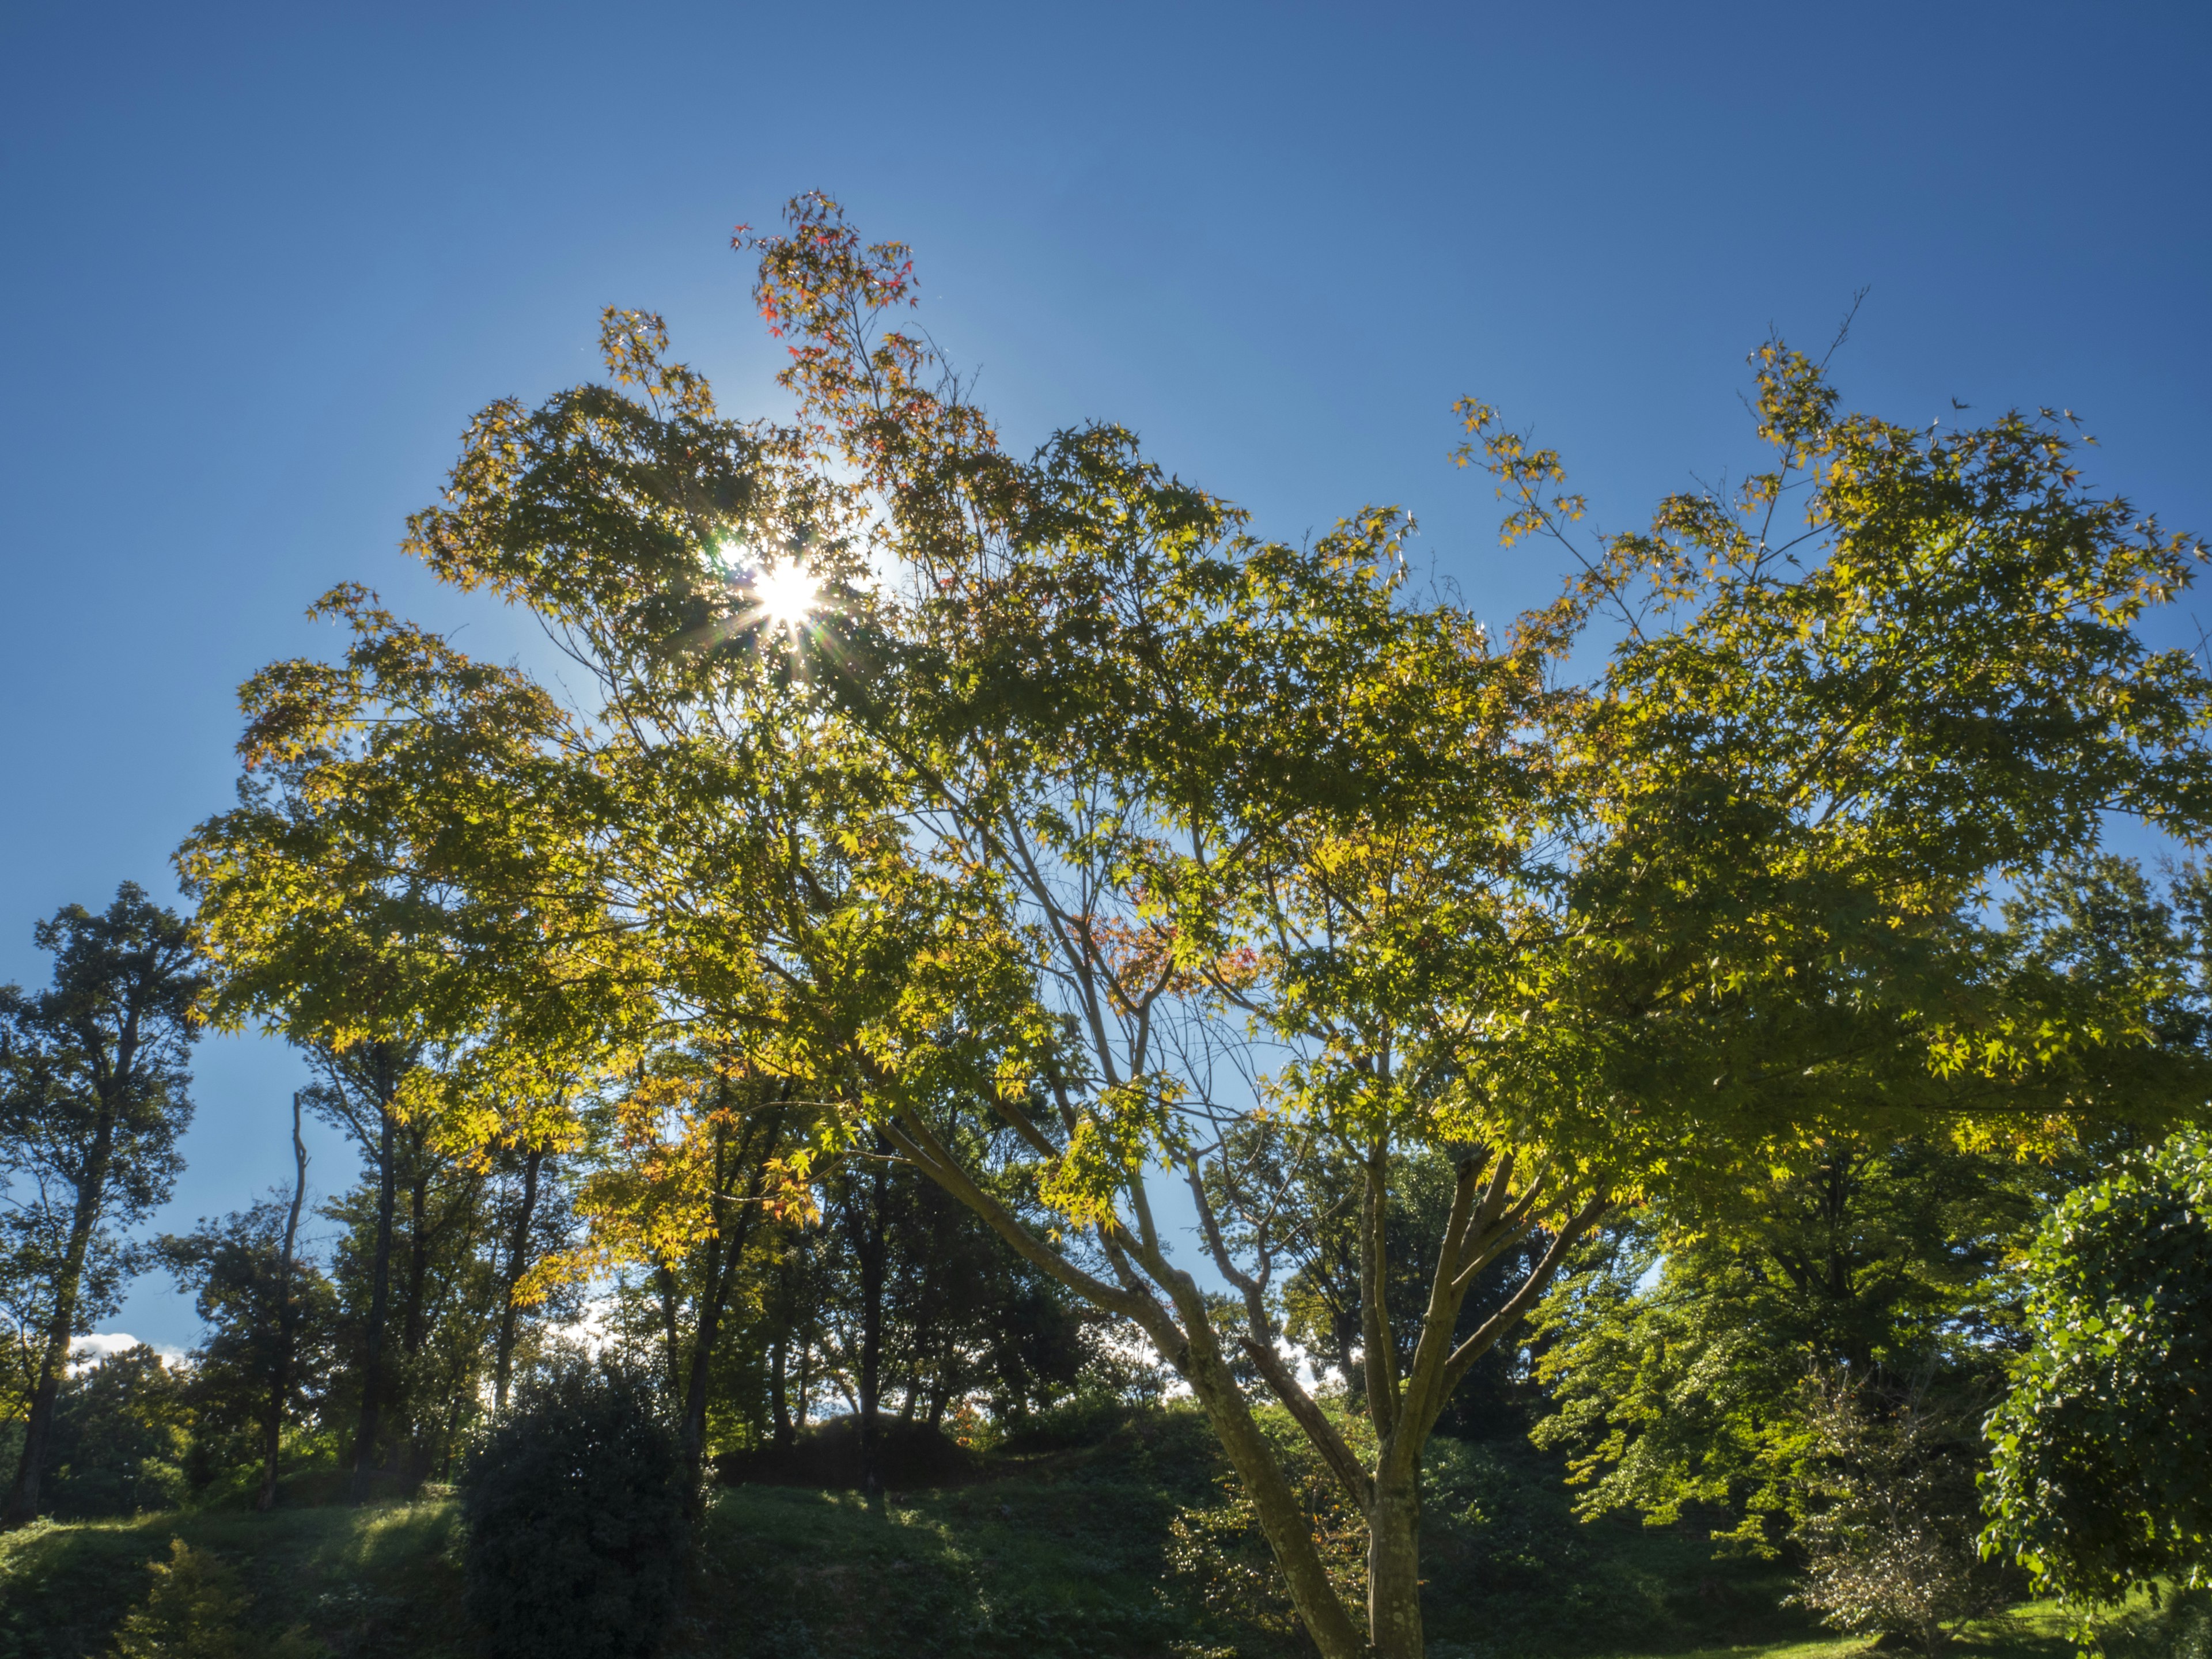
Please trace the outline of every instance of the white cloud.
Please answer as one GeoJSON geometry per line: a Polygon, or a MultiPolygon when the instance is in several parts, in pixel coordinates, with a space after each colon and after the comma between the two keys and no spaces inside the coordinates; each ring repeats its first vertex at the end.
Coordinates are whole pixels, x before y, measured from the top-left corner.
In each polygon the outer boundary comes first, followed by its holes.
{"type": "MultiPolygon", "coordinates": [[[[127,1333],[97,1333],[78,1339],[72,1346],[70,1370],[72,1374],[78,1373],[115,1354],[141,1345],[138,1339],[127,1333]]],[[[180,1366],[185,1359],[183,1349],[169,1346],[155,1345],[156,1352],[168,1367],[180,1366]]]]}

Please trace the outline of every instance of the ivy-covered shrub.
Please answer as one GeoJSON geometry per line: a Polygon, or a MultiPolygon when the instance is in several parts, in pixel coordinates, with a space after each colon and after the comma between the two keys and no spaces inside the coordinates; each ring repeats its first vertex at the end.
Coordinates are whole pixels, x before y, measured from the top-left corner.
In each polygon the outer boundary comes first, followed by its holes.
{"type": "Polygon", "coordinates": [[[554,1652],[572,1659],[630,1659],[653,1652],[676,1613],[686,1571],[689,1543],[687,1477],[678,1443],[648,1384],[617,1369],[577,1366],[531,1385],[469,1460],[463,1479],[465,1583],[469,1610],[483,1629],[493,1659],[532,1659],[554,1652]]]}

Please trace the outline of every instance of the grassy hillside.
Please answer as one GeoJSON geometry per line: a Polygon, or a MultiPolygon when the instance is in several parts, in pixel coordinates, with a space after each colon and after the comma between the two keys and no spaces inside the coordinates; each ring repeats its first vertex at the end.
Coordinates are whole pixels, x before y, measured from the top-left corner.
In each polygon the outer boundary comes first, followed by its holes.
{"type": "MultiPolygon", "coordinates": [[[[1096,1443],[1004,1453],[957,1487],[896,1495],[878,1513],[851,1494],[757,1485],[721,1490],[710,1499],[690,1606],[673,1654],[732,1659],[930,1655],[1082,1659],[1267,1659],[1294,1653],[1263,1579],[1193,1576],[1185,1516],[1223,1500],[1217,1468],[1193,1423],[1170,1413],[1149,1414],[1096,1443]]],[[[1437,1510],[1465,1498],[1462,1513],[1431,1513],[1432,1659],[1593,1659],[1727,1654],[1747,1659],[1841,1659],[1866,1644],[1826,1636],[1780,1601],[1788,1584],[1769,1566],[1713,1562],[1707,1545],[1686,1534],[1573,1522],[1551,1471],[1526,1447],[1471,1448],[1437,1492],[1437,1510]]],[[[73,1659],[104,1652],[115,1624],[147,1591],[146,1565],[177,1536],[232,1561],[254,1599],[248,1621],[261,1631],[304,1624],[334,1656],[463,1655],[471,1650],[461,1601],[456,1504],[444,1496],[361,1510],[304,1507],[265,1516],[215,1510],[34,1528],[0,1539],[0,1659],[73,1659]]],[[[1982,1628],[1961,1651],[1989,1659],[2066,1659],[2071,1650],[2047,1621],[2023,1616],[1982,1628]]]]}

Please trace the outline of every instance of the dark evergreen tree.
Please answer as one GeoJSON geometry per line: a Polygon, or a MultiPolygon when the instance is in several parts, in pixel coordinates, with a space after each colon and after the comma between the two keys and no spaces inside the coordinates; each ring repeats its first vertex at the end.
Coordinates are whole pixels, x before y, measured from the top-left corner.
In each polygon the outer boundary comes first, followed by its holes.
{"type": "Polygon", "coordinates": [[[19,1464],[0,1514],[0,1526],[18,1526],[37,1516],[56,1400],[74,1340],[113,1305],[136,1261],[120,1231],[167,1200],[181,1163],[175,1143],[191,1118],[186,1061],[198,1028],[193,1006],[202,982],[186,924],[126,881],[106,912],[97,915],[72,904],[35,928],[36,943],[56,957],[52,988],[28,996],[14,986],[0,988],[0,1179],[7,1186],[6,1255],[29,1290],[35,1354],[19,1464]]]}

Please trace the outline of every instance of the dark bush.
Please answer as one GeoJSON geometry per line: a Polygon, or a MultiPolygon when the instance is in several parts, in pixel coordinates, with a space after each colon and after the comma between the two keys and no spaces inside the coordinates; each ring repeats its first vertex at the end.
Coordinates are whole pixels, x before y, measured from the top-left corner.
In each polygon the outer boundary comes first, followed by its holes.
{"type": "MultiPolygon", "coordinates": [[[[862,1483],[859,1419],[848,1414],[809,1427],[787,1448],[766,1447],[727,1454],[716,1461],[716,1478],[725,1485],[767,1484],[834,1489],[858,1489],[862,1483]]],[[[894,1492],[956,1486],[979,1475],[982,1460],[939,1428],[887,1416],[879,1419],[880,1466],[884,1484],[894,1492]]]]}
{"type": "Polygon", "coordinates": [[[463,1483],[468,1608],[487,1633],[495,1659],[629,1659],[652,1652],[674,1615],[685,1575],[688,1541],[686,1475],[679,1448],[647,1383],[616,1370],[575,1367],[525,1389],[508,1419],[492,1431],[466,1464],[463,1483]]]}

